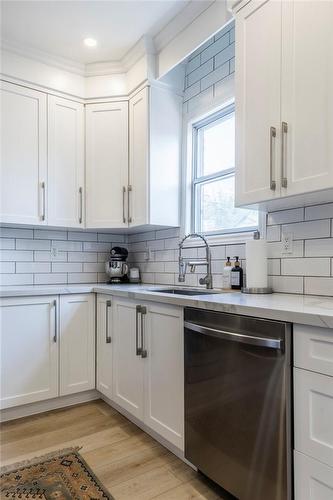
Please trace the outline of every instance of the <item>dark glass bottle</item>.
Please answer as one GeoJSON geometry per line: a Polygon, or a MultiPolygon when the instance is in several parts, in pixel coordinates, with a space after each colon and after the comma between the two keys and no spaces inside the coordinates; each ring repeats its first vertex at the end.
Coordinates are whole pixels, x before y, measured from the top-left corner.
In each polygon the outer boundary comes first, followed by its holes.
{"type": "Polygon", "coordinates": [[[243,270],[240,265],[239,259],[238,255],[237,257],[236,255],[235,260],[234,266],[231,271],[231,288],[233,289],[240,290],[243,286],[243,270]]]}

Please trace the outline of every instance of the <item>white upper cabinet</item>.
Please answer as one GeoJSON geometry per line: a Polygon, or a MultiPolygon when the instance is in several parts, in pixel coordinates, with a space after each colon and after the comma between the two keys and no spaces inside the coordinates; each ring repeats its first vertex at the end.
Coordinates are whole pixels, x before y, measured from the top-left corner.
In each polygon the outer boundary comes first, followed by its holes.
{"type": "Polygon", "coordinates": [[[281,122],[285,122],[284,145],[285,155],[282,175],[285,179],[286,188],[283,193],[290,195],[324,189],[333,186],[333,34],[332,30],[333,22],[333,1],[294,1],[282,2],[283,21],[282,70],[282,99],[281,122]]]}
{"type": "Polygon", "coordinates": [[[83,227],[84,223],[84,110],[83,104],[53,96],[48,96],[48,224],[53,226],[76,227],[83,227]]]}
{"type": "Polygon", "coordinates": [[[332,34],[333,16],[333,2],[314,2],[271,0],[251,0],[236,15],[236,205],[246,205],[333,188],[333,77],[333,38],[332,34]]]}
{"type": "Polygon", "coordinates": [[[1,154],[0,177],[1,183],[0,204],[0,221],[6,223],[15,223],[39,225],[46,223],[47,195],[47,94],[9,83],[1,82],[1,154]]]}
{"type": "Polygon", "coordinates": [[[111,103],[91,104],[86,105],[86,224],[88,228],[118,228],[127,227],[127,207],[128,163],[128,102],[112,102],[111,103]]]}
{"type": "Polygon", "coordinates": [[[278,176],[279,150],[277,142],[280,131],[280,99],[281,37],[281,2],[273,0],[266,0],[258,2],[251,2],[242,9],[237,16],[236,23],[237,36],[236,41],[236,115],[237,119],[236,134],[236,162],[237,168],[236,196],[238,204],[257,202],[278,196],[280,191],[280,181],[278,176]]]}
{"type": "Polygon", "coordinates": [[[167,90],[153,86],[144,88],[129,100],[129,189],[128,198],[129,214],[128,221],[130,227],[145,225],[174,226],[179,225],[180,168],[181,152],[182,98],[167,90]]]}

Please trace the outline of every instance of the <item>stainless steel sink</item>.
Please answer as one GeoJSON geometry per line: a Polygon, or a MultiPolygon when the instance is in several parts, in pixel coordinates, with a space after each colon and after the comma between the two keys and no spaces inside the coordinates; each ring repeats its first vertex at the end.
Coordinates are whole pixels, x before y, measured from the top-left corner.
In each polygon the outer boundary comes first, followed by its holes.
{"type": "Polygon", "coordinates": [[[214,294],[218,294],[223,293],[222,291],[205,289],[207,290],[198,289],[184,288],[162,288],[160,289],[149,289],[150,292],[163,293],[178,295],[197,296],[201,295],[214,294]]]}

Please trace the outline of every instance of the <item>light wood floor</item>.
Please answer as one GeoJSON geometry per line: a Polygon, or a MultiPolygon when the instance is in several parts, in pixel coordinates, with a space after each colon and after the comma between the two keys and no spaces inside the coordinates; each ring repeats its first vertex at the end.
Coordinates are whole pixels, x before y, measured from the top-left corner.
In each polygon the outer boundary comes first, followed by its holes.
{"type": "Polygon", "coordinates": [[[1,445],[1,465],[7,464],[41,455],[52,451],[74,446],[82,446],[80,453],[116,500],[147,500],[155,498],[162,500],[210,499],[226,498],[217,487],[198,474],[140,429],[102,401],[99,400],[65,409],[57,410],[9,422],[1,425],[0,441],[1,445]]]}

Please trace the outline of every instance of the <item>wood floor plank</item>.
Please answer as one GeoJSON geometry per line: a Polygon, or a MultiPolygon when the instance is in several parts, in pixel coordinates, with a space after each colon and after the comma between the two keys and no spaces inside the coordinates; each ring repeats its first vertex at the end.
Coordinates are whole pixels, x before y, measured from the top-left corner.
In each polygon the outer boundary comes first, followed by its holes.
{"type": "Polygon", "coordinates": [[[213,500],[224,497],[204,479],[186,464],[127,419],[101,400],[94,401],[1,424],[0,429],[1,464],[3,465],[28,459],[68,447],[81,446],[80,453],[116,500],[185,500],[189,499],[200,500],[213,500]]]}

